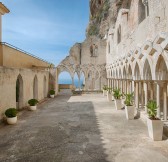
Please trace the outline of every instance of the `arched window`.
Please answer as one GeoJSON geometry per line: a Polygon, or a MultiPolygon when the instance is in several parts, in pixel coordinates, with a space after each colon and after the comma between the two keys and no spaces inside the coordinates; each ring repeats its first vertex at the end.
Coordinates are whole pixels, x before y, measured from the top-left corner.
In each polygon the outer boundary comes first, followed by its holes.
{"type": "Polygon", "coordinates": [[[143,0],[139,0],[138,7],[138,20],[139,24],[146,18],[145,7],[145,6],[142,1],[143,0]]]}
{"type": "Polygon", "coordinates": [[[119,25],[117,37],[118,41],[118,45],[121,41],[121,25],[119,25]]]}
{"type": "Polygon", "coordinates": [[[108,44],[108,52],[110,55],[111,50],[110,41],[108,44]]]}

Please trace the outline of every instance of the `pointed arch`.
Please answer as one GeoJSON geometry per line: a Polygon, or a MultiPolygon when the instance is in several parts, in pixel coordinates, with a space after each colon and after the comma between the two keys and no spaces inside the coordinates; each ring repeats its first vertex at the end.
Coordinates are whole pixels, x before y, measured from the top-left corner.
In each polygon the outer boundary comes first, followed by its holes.
{"type": "Polygon", "coordinates": [[[156,80],[168,80],[168,71],[165,60],[164,59],[162,55],[160,55],[157,61],[156,68],[155,67],[155,72],[156,80]]]}
{"type": "Polygon", "coordinates": [[[33,81],[33,98],[38,100],[38,79],[36,74],[33,81]]]}
{"type": "Polygon", "coordinates": [[[152,73],[150,65],[148,60],[146,59],[143,69],[143,75],[145,80],[152,80],[152,73]]]}
{"type": "Polygon", "coordinates": [[[134,75],[135,79],[134,77],[135,80],[140,80],[141,78],[140,73],[140,69],[138,63],[136,62],[134,71],[134,75]]]}
{"type": "Polygon", "coordinates": [[[23,80],[21,75],[19,74],[16,81],[16,108],[19,109],[23,107],[23,80]]]}
{"type": "Polygon", "coordinates": [[[43,97],[46,98],[47,96],[47,81],[46,76],[44,76],[43,83],[43,97]]]}
{"type": "Polygon", "coordinates": [[[143,0],[139,0],[138,7],[138,23],[140,24],[146,17],[146,12],[145,14],[146,10],[145,12],[145,6],[142,1],[143,0]]]}

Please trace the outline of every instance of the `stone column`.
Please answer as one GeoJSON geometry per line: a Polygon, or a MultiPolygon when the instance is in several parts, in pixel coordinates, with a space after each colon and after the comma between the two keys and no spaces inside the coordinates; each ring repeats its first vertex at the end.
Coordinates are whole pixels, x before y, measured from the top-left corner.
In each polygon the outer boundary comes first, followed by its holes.
{"type": "Polygon", "coordinates": [[[108,81],[108,85],[107,85],[109,88],[109,78],[108,81]]]}
{"type": "Polygon", "coordinates": [[[146,107],[148,100],[148,83],[146,82],[144,82],[144,94],[145,92],[144,96],[145,94],[144,98],[145,96],[145,102],[144,100],[145,104],[145,111],[147,114],[147,107],[146,107]]]}
{"type": "Polygon", "coordinates": [[[139,108],[139,82],[136,82],[135,87],[136,85],[135,90],[136,90],[135,95],[136,102],[135,102],[137,110],[138,112],[139,108]]]}
{"type": "Polygon", "coordinates": [[[157,107],[157,117],[160,118],[160,86],[158,82],[156,86],[157,86],[156,90],[157,89],[156,94],[157,96],[156,97],[158,109],[157,107]]]}
{"type": "Polygon", "coordinates": [[[163,103],[164,101],[163,113],[164,111],[164,120],[167,121],[167,84],[168,83],[164,84],[164,86],[163,90],[164,88],[163,93],[163,98],[164,96],[163,100],[164,99],[163,103]]]}
{"type": "Polygon", "coordinates": [[[123,82],[124,81],[120,80],[121,92],[122,94],[123,92],[123,82]]]}
{"type": "Polygon", "coordinates": [[[141,90],[140,88],[141,92],[141,108],[143,111],[144,105],[144,95],[143,82],[139,83],[141,84],[141,90]]]}
{"type": "Polygon", "coordinates": [[[153,100],[154,98],[154,91],[153,82],[150,82],[150,99],[153,100]]]}
{"type": "Polygon", "coordinates": [[[72,77],[72,85],[74,88],[74,77],[72,77]]]}

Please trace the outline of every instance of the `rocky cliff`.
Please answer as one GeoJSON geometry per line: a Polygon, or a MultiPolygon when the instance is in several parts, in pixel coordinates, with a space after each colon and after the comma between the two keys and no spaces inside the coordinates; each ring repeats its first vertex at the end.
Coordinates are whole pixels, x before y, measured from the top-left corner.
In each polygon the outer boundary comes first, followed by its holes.
{"type": "Polygon", "coordinates": [[[96,0],[90,0],[90,19],[88,27],[86,31],[86,35],[88,39],[89,37],[93,36],[96,36],[100,38],[104,38],[111,24],[112,25],[114,26],[115,24],[118,13],[118,12],[121,7],[128,8],[127,6],[129,6],[131,2],[131,0],[96,0]],[[124,1],[124,5],[125,6],[121,6],[123,3],[123,1],[124,1]]]}
{"type": "Polygon", "coordinates": [[[110,20],[111,15],[110,17],[111,8],[114,3],[112,3],[116,0],[90,0],[90,19],[88,27],[86,33],[87,37],[96,36],[100,38],[103,38],[105,35],[109,27],[110,20]]]}

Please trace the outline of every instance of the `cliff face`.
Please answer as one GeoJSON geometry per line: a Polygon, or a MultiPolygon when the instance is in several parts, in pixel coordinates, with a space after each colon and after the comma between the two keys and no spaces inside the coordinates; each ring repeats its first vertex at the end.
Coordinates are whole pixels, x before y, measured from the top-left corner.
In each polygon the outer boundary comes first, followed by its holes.
{"type": "Polygon", "coordinates": [[[86,32],[87,38],[92,36],[96,36],[100,38],[103,38],[107,32],[107,31],[109,28],[110,23],[114,21],[115,23],[116,15],[118,15],[114,13],[117,13],[116,0],[90,0],[90,19],[88,27],[86,32]]]}
{"type": "Polygon", "coordinates": [[[114,26],[117,18],[118,12],[121,7],[124,8],[129,8],[131,1],[132,0],[90,0],[90,19],[88,27],[86,31],[86,34],[87,38],[92,37],[90,36],[95,36],[100,38],[104,38],[111,24],[112,25],[114,26]]]}

